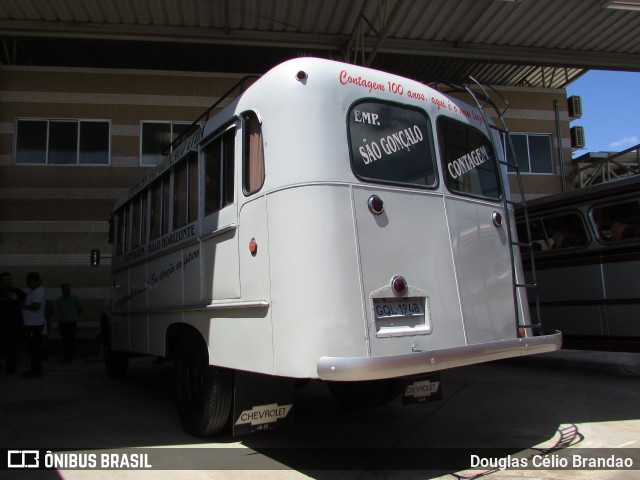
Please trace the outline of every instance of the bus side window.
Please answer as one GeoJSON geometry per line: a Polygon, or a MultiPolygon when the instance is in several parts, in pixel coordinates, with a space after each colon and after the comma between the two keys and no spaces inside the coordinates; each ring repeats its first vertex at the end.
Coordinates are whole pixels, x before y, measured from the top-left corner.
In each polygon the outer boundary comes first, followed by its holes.
{"type": "Polygon", "coordinates": [[[188,223],[192,222],[196,220],[198,216],[199,195],[198,168],[198,157],[195,152],[187,161],[188,165],[188,178],[189,176],[188,185],[189,198],[188,203],[188,223]]]}
{"type": "Polygon", "coordinates": [[[162,184],[158,179],[151,187],[150,210],[150,239],[157,239],[161,234],[161,216],[162,194],[162,184]]]}
{"type": "Polygon", "coordinates": [[[243,182],[243,189],[246,196],[253,194],[261,189],[265,180],[265,173],[264,154],[261,124],[255,113],[251,112],[244,115],[244,135],[243,182]]]}
{"type": "Polygon", "coordinates": [[[205,215],[209,215],[218,211],[230,204],[234,202],[234,157],[235,129],[231,128],[211,142],[204,148],[205,166],[205,215]]]}
{"type": "Polygon", "coordinates": [[[116,213],[115,217],[117,233],[116,234],[116,255],[120,255],[124,253],[126,248],[126,238],[127,230],[126,226],[127,222],[127,211],[125,206],[116,213]]]}
{"type": "Polygon", "coordinates": [[[136,196],[132,203],[131,216],[131,248],[133,249],[138,247],[144,243],[144,237],[145,231],[144,227],[145,215],[145,198],[144,193],[136,196]]]}
{"type": "Polygon", "coordinates": [[[185,161],[180,164],[174,171],[174,188],[173,211],[173,226],[174,230],[183,226],[186,225],[188,216],[188,163],[185,161]]]}
{"type": "Polygon", "coordinates": [[[597,207],[592,210],[591,215],[600,239],[608,243],[616,243],[636,240],[640,239],[640,204],[638,199],[634,199],[623,202],[602,207],[597,207]]]}
{"type": "Polygon", "coordinates": [[[586,246],[590,241],[580,214],[576,213],[567,213],[567,214],[555,216],[543,219],[544,228],[547,235],[547,240],[552,250],[556,250],[586,246]]]}

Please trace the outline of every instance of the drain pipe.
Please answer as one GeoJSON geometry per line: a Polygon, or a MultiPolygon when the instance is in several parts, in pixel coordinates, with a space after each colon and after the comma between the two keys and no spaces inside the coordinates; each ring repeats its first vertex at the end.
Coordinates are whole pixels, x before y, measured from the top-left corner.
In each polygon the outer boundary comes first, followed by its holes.
{"type": "Polygon", "coordinates": [[[562,141],[560,123],[559,104],[558,100],[554,100],[555,117],[556,127],[556,133],[558,145],[558,152],[560,163],[561,185],[561,191],[564,192],[566,191],[566,183],[565,172],[564,157],[562,145],[562,141]]]}

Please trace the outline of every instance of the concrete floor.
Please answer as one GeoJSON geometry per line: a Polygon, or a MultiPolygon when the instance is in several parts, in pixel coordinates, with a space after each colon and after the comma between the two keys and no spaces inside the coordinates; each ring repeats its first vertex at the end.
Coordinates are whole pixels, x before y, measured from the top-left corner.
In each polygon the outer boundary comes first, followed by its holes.
{"type": "Polygon", "coordinates": [[[640,478],[640,354],[567,351],[442,371],[444,398],[439,402],[416,406],[395,405],[354,411],[338,405],[321,382],[311,382],[297,392],[294,427],[242,437],[223,436],[204,441],[193,438],[182,432],[174,408],[171,387],[171,364],[153,365],[151,357],[135,359],[125,380],[110,381],[97,354],[76,361],[70,365],[59,363],[55,356],[46,362],[44,378],[25,380],[19,375],[0,375],[0,447],[12,449],[92,449],[99,454],[114,451],[139,452],[138,448],[163,447],[160,453],[152,451],[153,464],[166,470],[118,470],[0,471],[0,478],[75,479],[300,479],[470,479],[474,478],[597,479],[640,478]],[[635,470],[560,470],[541,467],[521,470],[499,470],[489,466],[467,469],[471,453],[484,457],[512,455],[532,463],[534,455],[552,448],[559,449],[545,458],[562,459],[577,453],[581,458],[593,452],[633,458],[635,470]],[[452,455],[463,463],[446,461],[452,455]],[[406,462],[412,469],[397,469],[406,462]]]}

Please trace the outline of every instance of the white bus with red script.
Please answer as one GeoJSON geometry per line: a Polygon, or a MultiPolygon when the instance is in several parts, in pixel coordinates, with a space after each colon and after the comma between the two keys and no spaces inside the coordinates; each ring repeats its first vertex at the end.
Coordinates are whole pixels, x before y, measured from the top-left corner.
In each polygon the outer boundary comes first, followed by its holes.
{"type": "Polygon", "coordinates": [[[293,386],[303,379],[324,379],[337,399],[348,403],[371,404],[389,400],[397,391],[398,379],[406,379],[408,397],[430,396],[436,384],[420,376],[445,369],[497,359],[556,350],[560,345],[560,335],[535,336],[518,325],[514,295],[512,270],[521,272],[520,257],[507,240],[507,189],[497,157],[501,151],[482,111],[417,82],[383,72],[322,59],[299,58],[274,67],[209,119],[194,124],[195,129],[156,170],[137,184],[114,208],[113,303],[104,328],[108,369],[112,375],[123,374],[129,355],[142,354],[174,359],[179,414],[186,430],[197,436],[211,435],[232,424],[235,432],[271,428],[291,417],[293,386]]]}

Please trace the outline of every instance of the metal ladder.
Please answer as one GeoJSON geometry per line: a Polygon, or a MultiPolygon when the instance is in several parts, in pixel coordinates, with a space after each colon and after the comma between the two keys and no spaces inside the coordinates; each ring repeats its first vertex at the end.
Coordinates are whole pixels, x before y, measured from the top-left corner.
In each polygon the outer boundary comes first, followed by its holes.
{"type": "MultiPolygon", "coordinates": [[[[528,212],[525,199],[523,183],[518,164],[507,161],[507,152],[504,148],[504,159],[498,161],[498,165],[513,169],[516,174],[520,200],[516,201],[504,194],[502,196],[502,202],[505,216],[507,239],[510,246],[510,258],[514,307],[516,324],[516,331],[518,338],[542,334],[541,315],[533,246],[528,212]],[[520,279],[517,270],[515,249],[528,249],[531,266],[531,283],[526,283],[524,278],[520,279]],[[515,221],[512,222],[510,207],[522,210],[526,231],[527,241],[519,241],[514,233],[515,221]],[[535,322],[526,323],[524,316],[525,308],[530,305],[521,305],[520,289],[525,291],[529,304],[531,304],[527,290],[533,290],[533,303],[535,307],[535,322]]],[[[510,105],[507,99],[493,88],[489,87],[501,100],[505,105],[504,109],[499,108],[483,86],[474,77],[469,77],[471,85],[465,85],[445,84],[456,92],[465,93],[471,96],[482,115],[485,124],[500,134],[502,139],[508,141],[511,152],[515,152],[504,116],[510,105]],[[495,111],[501,126],[494,125],[490,122],[485,110],[488,105],[495,111]],[[479,93],[473,91],[471,84],[477,87],[479,93]]],[[[503,185],[508,185],[508,179],[507,174],[503,172],[503,168],[499,168],[499,178],[503,185]]],[[[497,156],[498,149],[492,134],[490,139],[497,156]]]]}

